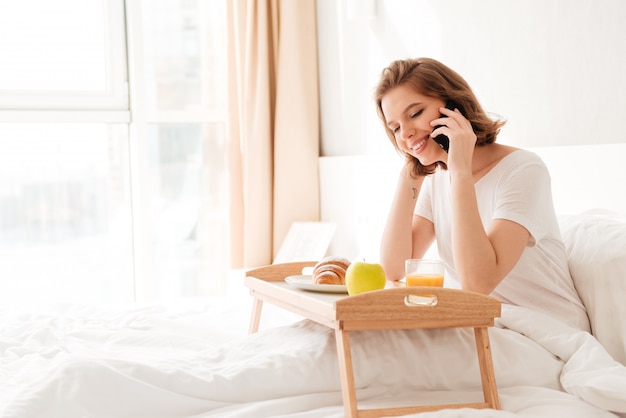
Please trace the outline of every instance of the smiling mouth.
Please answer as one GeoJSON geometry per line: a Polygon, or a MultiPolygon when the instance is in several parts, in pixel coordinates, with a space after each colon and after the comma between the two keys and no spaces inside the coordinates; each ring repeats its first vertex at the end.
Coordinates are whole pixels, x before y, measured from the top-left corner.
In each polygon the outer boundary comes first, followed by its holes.
{"type": "Polygon", "coordinates": [[[428,138],[429,137],[426,137],[409,147],[409,149],[415,152],[424,146],[428,138]]]}

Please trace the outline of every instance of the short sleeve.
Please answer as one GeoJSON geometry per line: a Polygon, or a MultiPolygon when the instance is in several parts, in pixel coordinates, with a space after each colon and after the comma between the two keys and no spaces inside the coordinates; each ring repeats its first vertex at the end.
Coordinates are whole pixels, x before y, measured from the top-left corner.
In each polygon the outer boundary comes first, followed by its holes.
{"type": "Polygon", "coordinates": [[[533,246],[538,241],[544,238],[550,229],[550,225],[554,225],[556,220],[553,215],[553,206],[550,175],[544,163],[538,157],[523,164],[512,167],[511,171],[500,179],[495,196],[493,218],[510,220],[519,224],[528,230],[531,235],[529,246],[533,246]]]}

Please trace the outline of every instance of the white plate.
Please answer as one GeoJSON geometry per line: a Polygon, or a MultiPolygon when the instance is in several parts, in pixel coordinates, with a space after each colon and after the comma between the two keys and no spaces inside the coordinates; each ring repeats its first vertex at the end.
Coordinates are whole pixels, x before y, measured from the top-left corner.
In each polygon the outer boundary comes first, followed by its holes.
{"type": "Polygon", "coordinates": [[[345,285],[317,284],[312,282],[312,275],[296,275],[292,276],[287,276],[284,281],[295,287],[300,289],[318,292],[327,293],[347,293],[347,289],[345,285]]]}

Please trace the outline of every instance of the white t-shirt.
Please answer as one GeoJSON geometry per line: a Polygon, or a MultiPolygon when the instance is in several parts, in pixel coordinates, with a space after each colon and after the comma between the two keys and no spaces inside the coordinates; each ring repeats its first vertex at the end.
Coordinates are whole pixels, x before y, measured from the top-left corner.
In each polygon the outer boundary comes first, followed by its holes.
{"type": "MultiPolygon", "coordinates": [[[[520,259],[511,271],[494,290],[490,295],[505,303],[536,309],[558,318],[576,328],[589,331],[589,321],[584,307],[576,291],[569,271],[566,252],[553,206],[550,175],[543,161],[534,153],[524,150],[516,150],[504,158],[475,184],[479,213],[485,229],[493,219],[505,219],[518,223],[527,229],[531,236],[520,259]]],[[[415,214],[430,220],[434,225],[439,256],[446,264],[446,287],[461,287],[453,261],[451,245],[451,212],[449,171],[439,169],[432,175],[427,177],[419,194],[415,214]]]]}

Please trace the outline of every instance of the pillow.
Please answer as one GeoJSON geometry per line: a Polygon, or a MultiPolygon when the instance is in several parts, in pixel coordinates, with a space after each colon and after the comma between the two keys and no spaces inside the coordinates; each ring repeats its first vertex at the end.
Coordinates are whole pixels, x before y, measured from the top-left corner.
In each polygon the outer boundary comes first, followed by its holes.
{"type": "Polygon", "coordinates": [[[594,209],[581,214],[560,218],[561,231],[568,256],[570,271],[577,290],[586,308],[590,320],[592,333],[616,360],[626,365],[626,218],[614,212],[600,209],[594,209]]]}

